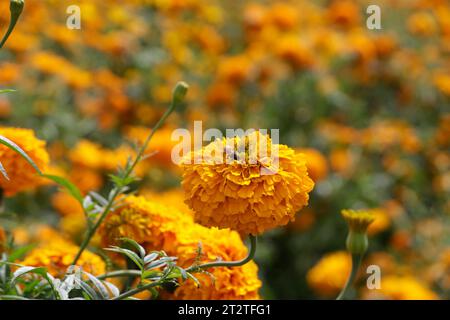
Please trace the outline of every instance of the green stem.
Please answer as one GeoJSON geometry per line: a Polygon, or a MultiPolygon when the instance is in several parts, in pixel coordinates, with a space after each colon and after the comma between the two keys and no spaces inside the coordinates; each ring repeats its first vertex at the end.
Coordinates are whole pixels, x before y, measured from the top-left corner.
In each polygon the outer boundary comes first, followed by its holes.
{"type": "MultiPolygon", "coordinates": [[[[236,261],[221,261],[206,263],[188,268],[185,272],[197,272],[204,269],[215,267],[236,267],[241,266],[247,263],[253,259],[256,251],[257,240],[256,236],[250,235],[250,248],[248,254],[244,259],[236,261]]],[[[164,279],[153,282],[143,286],[135,288],[122,294],[117,297],[111,300],[118,300],[125,299],[143,291],[150,289],[150,288],[158,286],[162,284],[164,279]]]]}
{"type": "Polygon", "coordinates": [[[249,236],[250,240],[250,248],[248,254],[244,259],[236,261],[219,261],[207,263],[191,267],[185,270],[188,272],[194,272],[203,269],[217,267],[236,267],[244,265],[253,259],[256,251],[257,243],[257,237],[252,235],[249,236]]]}
{"type": "Polygon", "coordinates": [[[149,289],[153,287],[160,286],[158,285],[162,284],[162,281],[157,281],[153,282],[143,286],[135,288],[120,295],[112,299],[113,300],[120,300],[125,299],[141,292],[149,289]]]}
{"type": "MultiPolygon", "coordinates": [[[[128,166],[122,178],[124,179],[128,178],[145,153],[149,143],[155,133],[163,124],[168,117],[183,100],[188,88],[187,84],[183,82],[179,82],[175,88],[173,94],[173,98],[170,106],[152,129],[146,140],[139,150],[137,155],[132,164],[128,166]]],[[[89,229],[87,235],[84,239],[77,254],[73,260],[72,265],[76,265],[77,262],[95,234],[97,230],[112,208],[118,195],[124,190],[120,187],[116,187],[113,192],[99,218],[96,222],[93,227],[89,229]]]]}
{"type": "Polygon", "coordinates": [[[97,277],[98,279],[103,280],[108,278],[123,277],[131,276],[132,277],[141,276],[141,271],[139,270],[117,270],[119,271],[114,271],[107,273],[104,274],[97,277]]]}
{"type": "Polygon", "coordinates": [[[346,293],[349,288],[352,284],[355,278],[360,267],[363,255],[361,254],[352,254],[352,267],[351,272],[348,278],[344,287],[341,291],[336,300],[343,300],[346,293]]]}

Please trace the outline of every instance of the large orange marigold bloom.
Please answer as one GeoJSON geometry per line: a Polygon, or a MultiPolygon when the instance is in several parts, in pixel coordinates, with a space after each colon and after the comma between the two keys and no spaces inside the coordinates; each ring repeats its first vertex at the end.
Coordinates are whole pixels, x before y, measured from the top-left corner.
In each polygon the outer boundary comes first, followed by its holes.
{"type": "Polygon", "coordinates": [[[147,201],[144,197],[131,196],[126,198],[125,203],[122,207],[108,215],[99,230],[102,240],[102,244],[105,246],[117,244],[120,238],[130,238],[138,242],[149,250],[160,250],[171,251],[176,244],[177,232],[188,225],[193,223],[192,217],[184,214],[173,208],[168,207],[159,203],[147,201]]]}
{"type": "Polygon", "coordinates": [[[251,234],[256,235],[278,226],[285,225],[294,218],[296,212],[308,204],[309,197],[308,193],[313,189],[314,184],[308,175],[305,156],[284,145],[272,145],[270,138],[256,131],[244,137],[225,138],[216,141],[185,158],[182,166],[184,170],[182,184],[186,194],[186,203],[195,211],[195,220],[204,226],[214,226],[236,230],[243,234],[251,234]],[[219,160],[217,150],[228,150],[224,154],[225,159],[219,160]],[[234,151],[230,151],[229,146],[235,146],[234,151]],[[267,152],[261,152],[265,147],[267,152]]]}
{"type": "MultiPolygon", "coordinates": [[[[66,240],[60,239],[55,239],[52,241],[47,241],[43,243],[43,245],[32,250],[20,264],[27,266],[46,267],[50,274],[57,277],[65,274],[72,263],[79,249],[79,247],[66,240]]],[[[105,262],[97,255],[85,250],[76,264],[84,270],[94,275],[100,275],[105,273],[106,267],[105,262]]]]}
{"type": "MultiPolygon", "coordinates": [[[[31,189],[44,183],[44,180],[39,176],[34,168],[18,153],[3,145],[0,145],[0,161],[4,167],[9,177],[9,181],[3,177],[0,177],[0,187],[6,196],[11,196],[19,192],[31,189]]],[[[0,127],[0,135],[4,136],[12,141],[25,151],[29,157],[33,160],[41,171],[45,171],[49,162],[49,156],[45,148],[45,141],[36,138],[33,131],[28,129],[0,127]]]]}
{"type": "MultiPolygon", "coordinates": [[[[181,284],[168,298],[172,299],[193,300],[255,300],[260,298],[258,292],[261,286],[261,282],[258,277],[258,266],[252,261],[240,267],[224,267],[210,268],[207,270],[211,275],[196,273],[195,275],[200,283],[199,287],[192,281],[187,281],[181,284]]],[[[247,254],[247,249],[237,232],[227,229],[208,228],[197,224],[195,224],[180,235],[178,241],[178,245],[174,254],[179,258],[179,264],[185,267],[189,267],[198,257],[198,246],[201,245],[202,251],[200,258],[200,262],[208,262],[220,259],[224,261],[233,261],[243,259],[247,254]]]]}
{"type": "MultiPolygon", "coordinates": [[[[243,259],[247,254],[247,249],[237,232],[228,229],[222,230],[215,228],[208,228],[195,223],[189,214],[182,213],[175,208],[146,200],[145,198],[132,196],[125,199],[125,205],[110,214],[105,220],[100,232],[104,246],[117,243],[117,239],[124,237],[132,238],[145,247],[147,251],[156,250],[163,250],[169,255],[178,257],[178,264],[184,267],[188,267],[196,261],[199,244],[201,244],[203,254],[199,257],[202,262],[213,261],[219,258],[228,261],[243,259]]],[[[201,284],[199,289],[191,279],[183,283],[173,293],[163,293],[166,298],[175,299],[259,299],[258,293],[261,283],[258,277],[256,264],[251,262],[241,267],[235,268],[211,268],[207,270],[212,273],[215,281],[205,274],[196,274],[201,284]]]]}

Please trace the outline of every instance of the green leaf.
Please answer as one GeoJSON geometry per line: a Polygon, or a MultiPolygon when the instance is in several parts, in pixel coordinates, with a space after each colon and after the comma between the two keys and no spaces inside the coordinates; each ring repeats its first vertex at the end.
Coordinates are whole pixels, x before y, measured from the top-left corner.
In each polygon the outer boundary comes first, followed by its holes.
{"type": "Polygon", "coordinates": [[[15,92],[17,90],[11,89],[1,89],[0,92],[0,94],[5,93],[15,92]]]}
{"type": "Polygon", "coordinates": [[[54,175],[46,174],[41,174],[43,178],[44,177],[47,178],[53,181],[59,185],[67,189],[70,194],[83,206],[83,197],[80,190],[72,183],[66,179],[62,177],[54,175]]]}
{"type": "Polygon", "coordinates": [[[44,267],[35,267],[25,266],[18,269],[14,272],[13,277],[11,280],[11,284],[14,284],[18,279],[19,278],[26,274],[31,273],[39,275],[45,278],[47,278],[47,269],[44,267]]]}
{"type": "Polygon", "coordinates": [[[0,300],[32,300],[21,296],[13,295],[0,295],[0,300]]]}
{"type": "Polygon", "coordinates": [[[96,277],[91,274],[87,272],[83,272],[84,274],[88,276],[89,279],[93,284],[96,288],[102,299],[102,300],[106,300],[109,299],[110,295],[108,290],[107,288],[102,281],[98,280],[96,277]]]}
{"type": "Polygon", "coordinates": [[[134,252],[130,250],[113,246],[114,247],[108,248],[105,249],[105,250],[114,252],[119,253],[124,255],[134,262],[139,268],[141,270],[143,270],[143,264],[141,260],[138,255],[134,252]]]}
{"type": "Polygon", "coordinates": [[[1,162],[0,163],[0,171],[2,175],[3,175],[6,180],[10,180],[8,176],[6,171],[1,162]]]}
{"type": "Polygon", "coordinates": [[[36,246],[32,244],[30,245],[24,246],[17,249],[12,252],[8,257],[8,261],[12,262],[18,260],[22,258],[31,250],[36,246]]]}
{"type": "Polygon", "coordinates": [[[133,247],[138,250],[139,253],[141,258],[144,259],[144,258],[146,254],[145,249],[134,240],[129,238],[121,238],[119,239],[125,243],[129,244],[133,247]]]}
{"type": "Polygon", "coordinates": [[[0,136],[0,144],[2,144],[16,152],[20,154],[36,171],[40,174],[42,174],[40,170],[33,160],[28,156],[24,150],[22,150],[19,146],[9,139],[3,136],[0,136]]]}

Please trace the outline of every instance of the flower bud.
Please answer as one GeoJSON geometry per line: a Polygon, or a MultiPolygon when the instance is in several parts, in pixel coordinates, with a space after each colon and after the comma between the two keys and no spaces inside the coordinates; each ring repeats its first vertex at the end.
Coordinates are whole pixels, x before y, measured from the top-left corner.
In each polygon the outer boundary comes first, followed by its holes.
{"type": "Polygon", "coordinates": [[[11,0],[10,3],[11,20],[13,21],[18,19],[21,14],[23,10],[24,4],[24,0],[11,0]]]}
{"type": "Polygon", "coordinates": [[[367,251],[368,247],[368,238],[366,233],[360,233],[350,230],[346,240],[346,246],[348,251],[353,254],[363,254],[367,251]]]}
{"type": "Polygon", "coordinates": [[[188,84],[182,81],[180,82],[178,82],[173,92],[173,97],[174,101],[176,104],[182,102],[187,93],[189,87],[188,84]]]}
{"type": "Polygon", "coordinates": [[[346,221],[349,227],[349,233],[346,240],[346,246],[348,251],[353,254],[358,254],[362,255],[366,252],[368,248],[368,244],[367,229],[370,224],[374,221],[374,216],[370,211],[364,210],[342,210],[341,214],[346,221]]]}

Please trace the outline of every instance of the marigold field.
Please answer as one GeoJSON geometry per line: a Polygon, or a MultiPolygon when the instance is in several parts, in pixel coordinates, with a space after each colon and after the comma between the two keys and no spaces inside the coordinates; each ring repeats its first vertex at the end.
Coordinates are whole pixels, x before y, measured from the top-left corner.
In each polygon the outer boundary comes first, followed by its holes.
{"type": "Polygon", "coordinates": [[[213,0],[31,0],[0,1],[0,38],[16,16],[17,22],[4,46],[0,45],[0,299],[219,299],[343,299],[446,300],[450,298],[450,5],[449,0],[261,0],[239,1],[213,0]],[[173,135],[180,128],[194,137],[199,120],[204,131],[214,127],[225,135],[226,129],[268,129],[238,136],[205,141],[176,164],[172,158],[180,143],[173,135]],[[367,28],[368,6],[376,4],[381,8],[381,30],[367,28]],[[67,27],[73,4],[80,10],[80,29],[67,27]],[[264,158],[252,140],[277,149],[264,158]],[[226,163],[218,163],[214,150],[226,150],[226,163]],[[279,128],[279,140],[269,130],[279,128]]]}

